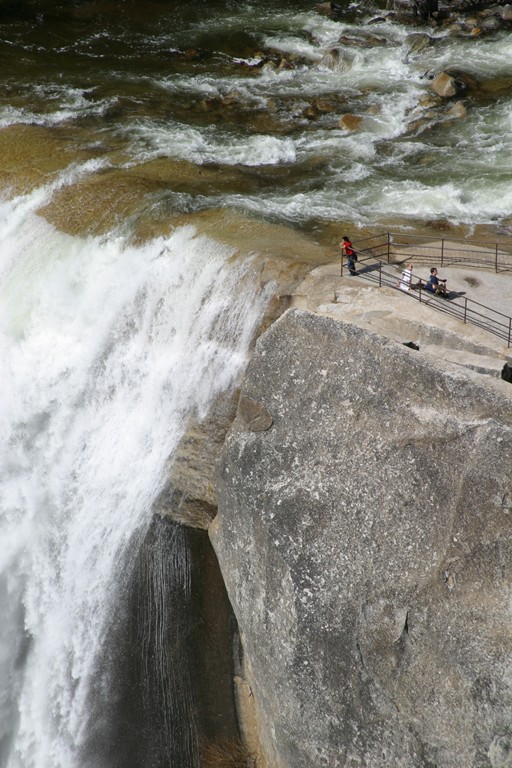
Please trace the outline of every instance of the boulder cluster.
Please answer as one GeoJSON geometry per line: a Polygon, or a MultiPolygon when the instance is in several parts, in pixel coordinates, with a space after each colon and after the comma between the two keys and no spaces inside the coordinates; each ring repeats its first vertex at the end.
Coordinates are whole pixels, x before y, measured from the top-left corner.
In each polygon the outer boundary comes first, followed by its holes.
{"type": "MultiPolygon", "coordinates": [[[[372,28],[377,23],[397,21],[403,24],[430,26],[431,32],[413,32],[405,39],[406,60],[415,61],[429,46],[444,45],[453,37],[475,39],[510,28],[512,23],[512,4],[491,4],[469,1],[442,6],[435,0],[389,0],[387,10],[371,19],[362,26],[357,36],[341,35],[339,43],[324,54],[321,65],[340,71],[349,70],[353,56],[352,51],[356,47],[386,45],[386,39],[373,33],[372,28]]],[[[411,114],[408,128],[409,132],[421,132],[438,124],[465,117],[468,111],[467,100],[486,98],[486,94],[496,89],[496,84],[481,81],[473,75],[458,68],[449,68],[436,72],[426,71],[422,76],[428,87],[411,114]]],[[[379,111],[375,104],[364,114],[345,113],[340,117],[339,127],[351,131],[363,127],[365,116],[379,111]]],[[[342,11],[334,2],[317,5],[317,11],[337,19],[342,11]]]]}
{"type": "MultiPolygon", "coordinates": [[[[421,67],[421,54],[431,46],[446,46],[453,37],[474,40],[512,28],[512,4],[478,4],[470,0],[442,6],[437,0],[388,0],[388,8],[370,18],[361,19],[361,25],[349,33],[343,32],[336,43],[314,65],[341,73],[351,71],[357,50],[389,45],[389,39],[377,30],[379,25],[396,22],[422,28],[411,31],[400,54],[417,67],[421,67]]],[[[285,134],[293,131],[297,122],[322,120],[323,124],[349,131],[363,130],[368,121],[380,112],[379,106],[367,98],[361,101],[341,92],[334,92],[316,97],[272,96],[264,103],[253,103],[243,94],[234,90],[202,100],[195,108],[208,113],[214,121],[244,121],[251,130],[285,134]]],[[[425,91],[410,114],[408,132],[422,132],[440,124],[465,118],[471,104],[487,99],[497,92],[510,87],[510,82],[493,82],[457,68],[449,67],[440,71],[426,71],[421,76],[425,84],[425,91]]],[[[312,61],[296,53],[288,53],[270,47],[251,51],[244,59],[233,60],[233,66],[255,77],[271,72],[275,73],[312,66],[312,61]]],[[[345,11],[331,1],[316,6],[317,12],[335,19],[342,18],[345,11]]]]}

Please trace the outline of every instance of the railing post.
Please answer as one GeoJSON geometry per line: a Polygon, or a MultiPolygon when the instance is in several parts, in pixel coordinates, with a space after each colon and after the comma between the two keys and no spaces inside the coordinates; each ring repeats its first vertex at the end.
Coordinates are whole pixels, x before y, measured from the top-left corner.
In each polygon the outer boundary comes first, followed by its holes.
{"type": "Polygon", "coordinates": [[[467,307],[468,301],[466,297],[464,300],[464,321],[463,321],[466,325],[467,319],[467,307]]]}
{"type": "Polygon", "coordinates": [[[387,262],[389,265],[390,261],[390,234],[388,231],[387,236],[387,262]]]}
{"type": "Polygon", "coordinates": [[[441,241],[441,267],[443,267],[444,249],[444,237],[441,241]]]}
{"type": "Polygon", "coordinates": [[[382,285],[382,262],[379,262],[379,287],[383,286],[382,285]]]}
{"type": "Polygon", "coordinates": [[[498,271],[498,243],[496,243],[495,250],[495,273],[499,272],[498,271]]]}
{"type": "Polygon", "coordinates": [[[342,278],[343,274],[343,252],[341,252],[340,261],[340,275],[342,278]]]}

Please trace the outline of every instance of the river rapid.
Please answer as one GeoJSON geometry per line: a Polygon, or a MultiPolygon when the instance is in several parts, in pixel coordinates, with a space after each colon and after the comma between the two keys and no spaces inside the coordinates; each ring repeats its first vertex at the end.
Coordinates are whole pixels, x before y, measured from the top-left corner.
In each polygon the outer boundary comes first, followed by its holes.
{"type": "MultiPolygon", "coordinates": [[[[190,768],[197,766],[196,734],[189,729],[186,746],[169,745],[184,729],[171,721],[161,758],[120,757],[114,714],[120,698],[116,638],[122,637],[132,570],[173,455],[191,417],[202,419],[215,396],[239,384],[253,338],[275,286],[259,277],[258,260],[262,252],[314,261],[332,259],[342,230],[358,236],[386,227],[505,238],[512,226],[512,39],[508,33],[451,36],[446,28],[407,27],[369,5],[350,4],[337,20],[321,15],[307,1],[209,2],[54,2],[4,2],[0,8],[0,355],[2,369],[0,407],[0,767],[5,768],[153,768],[162,764],[190,768]],[[466,115],[455,119],[441,110],[426,118],[420,101],[429,94],[429,73],[450,65],[461,67],[480,83],[465,100],[466,115]],[[428,32],[433,41],[420,52],[411,51],[410,32],[428,32]],[[355,131],[340,127],[340,117],[348,112],[362,119],[355,131]],[[337,62],[324,56],[342,38],[345,43],[337,62]]],[[[187,555],[181,544],[175,555],[177,584],[165,593],[187,593],[187,555]]],[[[164,712],[182,711],[175,699],[151,705],[164,712]]],[[[180,607],[174,603],[166,609],[179,625],[180,607]]]]}
{"type": "Polygon", "coordinates": [[[493,240],[512,227],[512,131],[512,35],[506,30],[474,37],[439,26],[403,25],[370,3],[351,3],[338,20],[318,13],[309,1],[265,0],[250,2],[111,2],[55,3],[36,1],[4,6],[2,13],[0,128],[2,189],[20,192],[51,182],[55,185],[45,214],[57,227],[81,233],[112,231],[113,227],[145,237],[166,231],[175,217],[201,211],[230,210],[312,232],[319,241],[332,245],[340,228],[442,228],[465,234],[482,233],[493,240]],[[448,67],[460,67],[479,82],[464,100],[466,115],[457,119],[442,110],[432,118],[428,77],[448,67]],[[362,118],[356,130],[340,128],[340,117],[348,112],[362,118]],[[410,34],[428,32],[431,44],[415,52],[410,34]],[[338,61],[328,62],[324,55],[341,40],[343,52],[338,61]]]}

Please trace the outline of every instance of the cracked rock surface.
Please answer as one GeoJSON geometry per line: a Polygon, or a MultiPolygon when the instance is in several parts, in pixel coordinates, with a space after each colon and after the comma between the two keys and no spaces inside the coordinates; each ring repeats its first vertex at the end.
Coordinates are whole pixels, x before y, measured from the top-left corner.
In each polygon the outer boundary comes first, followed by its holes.
{"type": "Polygon", "coordinates": [[[512,766],[512,621],[511,610],[512,547],[510,502],[512,492],[512,389],[509,383],[407,347],[400,341],[339,318],[291,308],[259,339],[241,390],[254,412],[265,414],[266,430],[254,431],[243,412],[236,417],[223,449],[218,487],[219,513],[210,529],[250,665],[261,740],[272,768],[311,768],[344,766],[470,768],[512,766]]]}

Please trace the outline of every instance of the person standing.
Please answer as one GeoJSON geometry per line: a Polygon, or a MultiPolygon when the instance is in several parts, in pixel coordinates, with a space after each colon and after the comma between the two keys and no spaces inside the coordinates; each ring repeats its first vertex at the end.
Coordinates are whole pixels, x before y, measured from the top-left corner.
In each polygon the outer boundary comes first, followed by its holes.
{"type": "Polygon", "coordinates": [[[357,275],[355,264],[357,260],[357,255],[348,236],[343,236],[342,240],[339,244],[341,248],[342,252],[342,259],[344,255],[347,259],[347,264],[349,271],[352,276],[357,275]]]}

